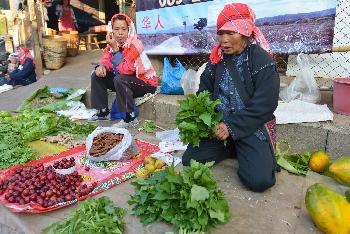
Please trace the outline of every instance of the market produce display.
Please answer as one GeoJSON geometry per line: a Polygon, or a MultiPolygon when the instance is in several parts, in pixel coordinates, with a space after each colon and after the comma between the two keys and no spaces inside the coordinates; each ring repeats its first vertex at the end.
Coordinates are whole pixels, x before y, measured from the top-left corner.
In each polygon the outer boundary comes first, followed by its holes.
{"type": "Polygon", "coordinates": [[[198,146],[201,138],[208,137],[212,137],[212,136],[216,129],[215,128],[222,118],[222,114],[216,111],[215,107],[221,103],[219,99],[212,101],[210,93],[207,91],[203,91],[197,96],[190,94],[186,100],[179,100],[180,107],[177,113],[176,118],[176,124],[180,131],[180,136],[183,143],[193,143],[193,145],[198,146]]]}
{"type": "Polygon", "coordinates": [[[162,160],[160,159],[156,159],[151,156],[149,156],[145,158],[144,163],[144,168],[140,169],[141,170],[136,171],[136,176],[139,178],[146,178],[153,174],[153,172],[156,172],[161,170],[165,168],[166,167],[166,163],[162,160]]]}
{"type": "Polygon", "coordinates": [[[87,233],[110,234],[122,234],[125,229],[125,223],[123,219],[125,215],[126,210],[122,208],[116,207],[111,200],[107,197],[104,196],[97,199],[89,198],[79,203],[79,208],[74,211],[66,218],[49,226],[43,230],[45,233],[52,234],[66,233],[83,234],[87,233]]]}
{"type": "Polygon", "coordinates": [[[82,146],[63,152],[57,155],[49,156],[29,162],[25,166],[17,165],[0,171],[0,180],[1,186],[0,203],[4,204],[8,209],[14,212],[39,213],[51,211],[65,207],[87,198],[103,192],[133,177],[136,171],[142,168],[145,156],[146,157],[158,151],[160,147],[140,140],[135,140],[136,144],[140,148],[141,152],[136,156],[124,161],[93,162],[87,159],[86,154],[86,147],[82,146]],[[75,164],[73,172],[67,175],[59,174],[57,170],[68,170],[75,164]],[[69,169],[54,169],[60,167],[69,169]]]}
{"type": "Polygon", "coordinates": [[[41,140],[47,142],[51,143],[55,143],[59,145],[62,145],[69,149],[71,149],[81,145],[84,145],[86,141],[85,140],[85,139],[78,140],[76,136],[75,138],[74,135],[66,133],[59,133],[59,134],[51,136],[46,136],[41,138],[41,140]]]}
{"type": "Polygon", "coordinates": [[[207,231],[212,227],[229,221],[230,217],[229,205],[222,192],[218,187],[217,183],[210,168],[213,166],[214,162],[202,164],[192,160],[189,167],[184,167],[180,173],[176,172],[174,167],[168,167],[163,170],[156,172],[149,178],[145,179],[141,179],[131,182],[135,187],[135,191],[128,203],[134,206],[132,210],[132,214],[140,216],[142,224],[147,224],[154,221],[165,221],[175,226],[177,230],[182,230],[182,233],[207,231]]]}
{"type": "Polygon", "coordinates": [[[308,188],[306,193],[305,200],[306,207],[313,220],[318,228],[323,232],[329,234],[346,234],[350,233],[350,205],[344,197],[338,193],[332,190],[323,184],[318,183],[313,185],[308,188]]]}
{"type": "Polygon", "coordinates": [[[69,175],[62,175],[55,173],[53,166],[42,166],[33,166],[16,169],[16,173],[10,177],[0,182],[0,195],[4,194],[5,199],[10,203],[18,203],[22,205],[32,202],[45,208],[67,201],[70,201],[89,194],[96,187],[97,183],[95,182],[89,186],[83,183],[82,177],[76,171],[69,175]]]}
{"type": "Polygon", "coordinates": [[[50,135],[61,133],[68,133],[75,136],[78,139],[84,139],[97,127],[90,124],[82,124],[74,123],[64,116],[58,116],[51,112],[36,110],[25,110],[24,112],[16,116],[12,116],[7,113],[5,117],[0,117],[0,139],[3,139],[0,145],[0,166],[0,170],[19,164],[23,164],[31,160],[35,159],[35,153],[27,144],[27,143],[41,138],[50,135]]]}
{"type": "Polygon", "coordinates": [[[94,137],[92,145],[90,149],[90,155],[94,157],[98,157],[102,155],[104,155],[112,149],[118,144],[122,141],[124,135],[110,132],[104,132],[94,137]]]}
{"type": "Polygon", "coordinates": [[[75,165],[75,160],[72,156],[70,159],[69,157],[69,160],[66,158],[61,159],[63,160],[55,161],[53,164],[53,168],[56,169],[66,169],[74,167],[76,164],[75,165]]]}

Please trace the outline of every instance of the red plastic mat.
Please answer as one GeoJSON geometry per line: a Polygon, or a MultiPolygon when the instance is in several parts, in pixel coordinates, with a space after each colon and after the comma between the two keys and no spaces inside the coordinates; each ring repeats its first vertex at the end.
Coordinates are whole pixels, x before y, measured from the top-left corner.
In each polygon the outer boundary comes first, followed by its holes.
{"type": "MultiPolygon", "coordinates": [[[[24,205],[21,205],[17,203],[10,203],[5,200],[4,193],[0,198],[0,203],[4,204],[9,209],[14,212],[35,213],[40,213],[47,212],[65,207],[87,198],[103,192],[133,177],[136,170],[143,166],[144,158],[158,151],[159,151],[159,146],[140,140],[134,140],[139,147],[141,152],[136,156],[128,160],[120,162],[115,161],[105,162],[95,162],[87,161],[85,156],[86,150],[85,146],[80,146],[56,155],[50,156],[37,160],[29,162],[25,165],[28,166],[41,165],[48,166],[53,164],[53,162],[59,159],[73,157],[77,159],[76,164],[78,173],[83,177],[85,184],[89,185],[97,181],[97,185],[92,192],[85,196],[70,201],[59,203],[53,206],[45,208],[38,204],[32,202],[24,205]],[[90,167],[89,171],[84,170],[86,166],[90,167]]],[[[0,171],[0,182],[14,173],[16,169],[23,167],[22,165],[17,165],[10,168],[0,171]]]]}

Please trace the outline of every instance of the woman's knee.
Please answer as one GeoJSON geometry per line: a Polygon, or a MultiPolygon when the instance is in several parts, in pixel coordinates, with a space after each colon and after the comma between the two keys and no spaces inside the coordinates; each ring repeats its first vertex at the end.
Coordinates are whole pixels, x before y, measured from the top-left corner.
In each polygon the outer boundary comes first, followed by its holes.
{"type": "Polygon", "coordinates": [[[274,185],[276,181],[275,174],[274,172],[271,172],[271,174],[268,174],[264,176],[262,175],[257,174],[253,174],[247,175],[245,176],[240,173],[238,173],[240,179],[245,186],[251,190],[255,192],[263,192],[268,189],[274,185]]]}

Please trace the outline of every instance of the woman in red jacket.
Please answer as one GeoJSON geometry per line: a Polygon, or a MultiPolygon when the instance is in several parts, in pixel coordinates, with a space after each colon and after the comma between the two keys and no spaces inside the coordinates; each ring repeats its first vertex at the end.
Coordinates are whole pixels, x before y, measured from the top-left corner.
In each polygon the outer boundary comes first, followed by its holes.
{"type": "Polygon", "coordinates": [[[154,93],[158,84],[158,79],[150,61],[144,51],[142,43],[137,36],[134,24],[131,18],[124,14],[115,14],[111,20],[113,28],[111,33],[108,33],[106,39],[108,44],[104,51],[104,55],[92,74],[91,79],[91,101],[92,107],[98,110],[97,115],[92,119],[97,120],[109,119],[109,114],[107,88],[116,92],[118,112],[126,112],[126,118],[118,123],[118,127],[126,127],[135,123],[136,121],[133,111],[134,109],[134,98],[141,97],[147,93],[154,93]]]}

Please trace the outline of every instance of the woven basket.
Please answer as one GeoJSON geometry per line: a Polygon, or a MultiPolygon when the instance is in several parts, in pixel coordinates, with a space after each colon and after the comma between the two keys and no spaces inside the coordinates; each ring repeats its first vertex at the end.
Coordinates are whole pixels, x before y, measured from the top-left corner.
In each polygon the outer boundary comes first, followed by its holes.
{"type": "Polygon", "coordinates": [[[79,51],[79,35],[78,31],[68,31],[64,32],[60,32],[60,33],[67,41],[67,56],[69,57],[73,57],[77,56],[77,55],[79,51]]]}
{"type": "Polygon", "coordinates": [[[64,65],[67,52],[67,40],[60,36],[55,35],[53,36],[43,36],[42,40],[44,51],[43,55],[45,63],[46,68],[51,69],[58,69],[62,67],[64,65]]]}

